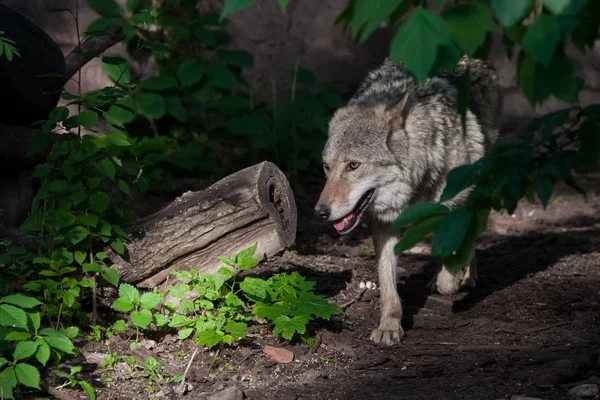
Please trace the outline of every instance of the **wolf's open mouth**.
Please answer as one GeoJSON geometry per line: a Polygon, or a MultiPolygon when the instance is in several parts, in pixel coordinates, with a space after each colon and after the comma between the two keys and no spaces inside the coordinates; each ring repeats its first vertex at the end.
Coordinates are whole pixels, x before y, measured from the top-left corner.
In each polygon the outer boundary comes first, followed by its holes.
{"type": "Polygon", "coordinates": [[[355,208],[348,214],[340,220],[334,221],[333,226],[340,234],[344,234],[350,232],[358,223],[362,214],[371,201],[375,189],[371,189],[364,194],[359,200],[355,208]]]}

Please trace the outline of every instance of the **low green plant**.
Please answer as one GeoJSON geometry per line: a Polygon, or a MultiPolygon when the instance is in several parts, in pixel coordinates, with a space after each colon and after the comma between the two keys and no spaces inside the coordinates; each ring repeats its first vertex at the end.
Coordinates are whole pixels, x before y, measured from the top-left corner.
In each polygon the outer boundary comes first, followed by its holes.
{"type": "Polygon", "coordinates": [[[74,327],[58,330],[47,328],[41,328],[41,316],[39,310],[42,303],[34,298],[17,294],[0,297],[0,399],[14,399],[14,389],[20,384],[31,388],[40,389],[40,366],[45,367],[51,357],[57,365],[64,355],[75,354],[76,350],[71,341],[78,333],[78,329],[74,327]]]}
{"type": "Polygon", "coordinates": [[[142,329],[147,329],[152,322],[157,327],[169,327],[178,329],[178,338],[182,340],[194,336],[197,344],[211,347],[228,344],[247,336],[246,331],[253,315],[261,319],[267,319],[272,326],[274,334],[290,341],[296,336],[306,340],[310,339],[306,327],[308,323],[318,318],[329,319],[333,315],[341,311],[336,305],[328,303],[322,296],[314,294],[314,282],[309,282],[297,272],[276,274],[267,279],[247,276],[241,281],[233,279],[237,272],[248,270],[258,264],[259,260],[254,257],[256,244],[230,257],[218,257],[226,266],[219,269],[217,274],[199,274],[196,269],[172,272],[179,282],[169,288],[168,293],[170,297],[181,299],[177,307],[171,302],[163,303],[163,295],[156,292],[141,294],[136,288],[127,284],[120,284],[119,297],[111,307],[118,311],[130,313],[131,322],[137,333],[142,329]],[[187,293],[194,293],[194,299],[186,298],[187,293]]]}
{"type": "Polygon", "coordinates": [[[147,393],[152,394],[162,390],[162,385],[171,382],[180,382],[182,378],[181,374],[171,377],[163,371],[164,363],[157,360],[153,357],[149,357],[148,359],[142,361],[139,366],[142,370],[139,374],[145,378],[144,385],[147,393]]]}
{"type": "Polygon", "coordinates": [[[95,400],[96,398],[95,392],[92,386],[84,380],[78,379],[76,375],[82,370],[82,366],[74,366],[70,368],[68,373],[63,371],[56,371],[56,376],[65,380],[65,383],[59,386],[59,388],[67,387],[71,387],[73,388],[79,386],[88,396],[91,400],[95,400]]]}

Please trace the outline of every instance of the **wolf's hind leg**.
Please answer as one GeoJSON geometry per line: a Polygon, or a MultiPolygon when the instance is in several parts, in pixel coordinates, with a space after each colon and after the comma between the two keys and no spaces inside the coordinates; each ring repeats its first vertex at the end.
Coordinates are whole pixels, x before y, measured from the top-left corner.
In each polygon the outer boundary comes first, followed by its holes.
{"type": "Polygon", "coordinates": [[[394,247],[398,242],[397,237],[381,232],[377,232],[376,228],[373,236],[377,254],[377,263],[379,280],[381,311],[380,326],[371,333],[371,340],[378,344],[387,346],[399,343],[404,335],[404,332],[400,324],[402,316],[402,308],[400,298],[397,292],[396,270],[397,262],[397,258],[394,252],[394,247]]]}
{"type": "Polygon", "coordinates": [[[444,265],[428,285],[432,292],[435,292],[446,295],[458,293],[463,288],[472,288],[476,287],[477,273],[477,262],[476,255],[474,255],[471,264],[461,271],[458,272],[454,275],[449,272],[444,265]]]}

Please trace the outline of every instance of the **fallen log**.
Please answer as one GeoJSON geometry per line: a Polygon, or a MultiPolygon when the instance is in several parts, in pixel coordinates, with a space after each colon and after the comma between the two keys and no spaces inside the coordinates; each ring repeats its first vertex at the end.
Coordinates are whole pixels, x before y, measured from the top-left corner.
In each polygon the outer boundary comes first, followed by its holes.
{"type": "Polygon", "coordinates": [[[142,288],[152,288],[166,280],[172,271],[194,267],[201,273],[214,273],[223,265],[216,256],[230,256],[257,243],[256,257],[262,259],[280,252],[293,243],[296,235],[297,213],[293,192],[284,174],[271,162],[263,162],[232,174],[202,191],[185,193],[163,209],[126,227],[128,234],[126,257],[122,257],[113,251],[108,251],[114,268],[120,272],[122,282],[128,282],[142,288]]]}

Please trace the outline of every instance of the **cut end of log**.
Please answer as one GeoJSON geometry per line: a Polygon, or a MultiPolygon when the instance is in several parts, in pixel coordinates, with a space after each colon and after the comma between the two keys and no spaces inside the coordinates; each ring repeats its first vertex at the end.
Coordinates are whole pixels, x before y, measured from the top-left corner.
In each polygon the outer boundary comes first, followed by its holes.
{"type": "Polygon", "coordinates": [[[297,211],[295,201],[292,190],[287,179],[281,170],[273,163],[266,161],[258,165],[263,165],[261,177],[259,180],[259,198],[261,203],[271,218],[277,225],[277,229],[282,241],[284,247],[290,247],[295,242],[297,223],[297,211]]]}

